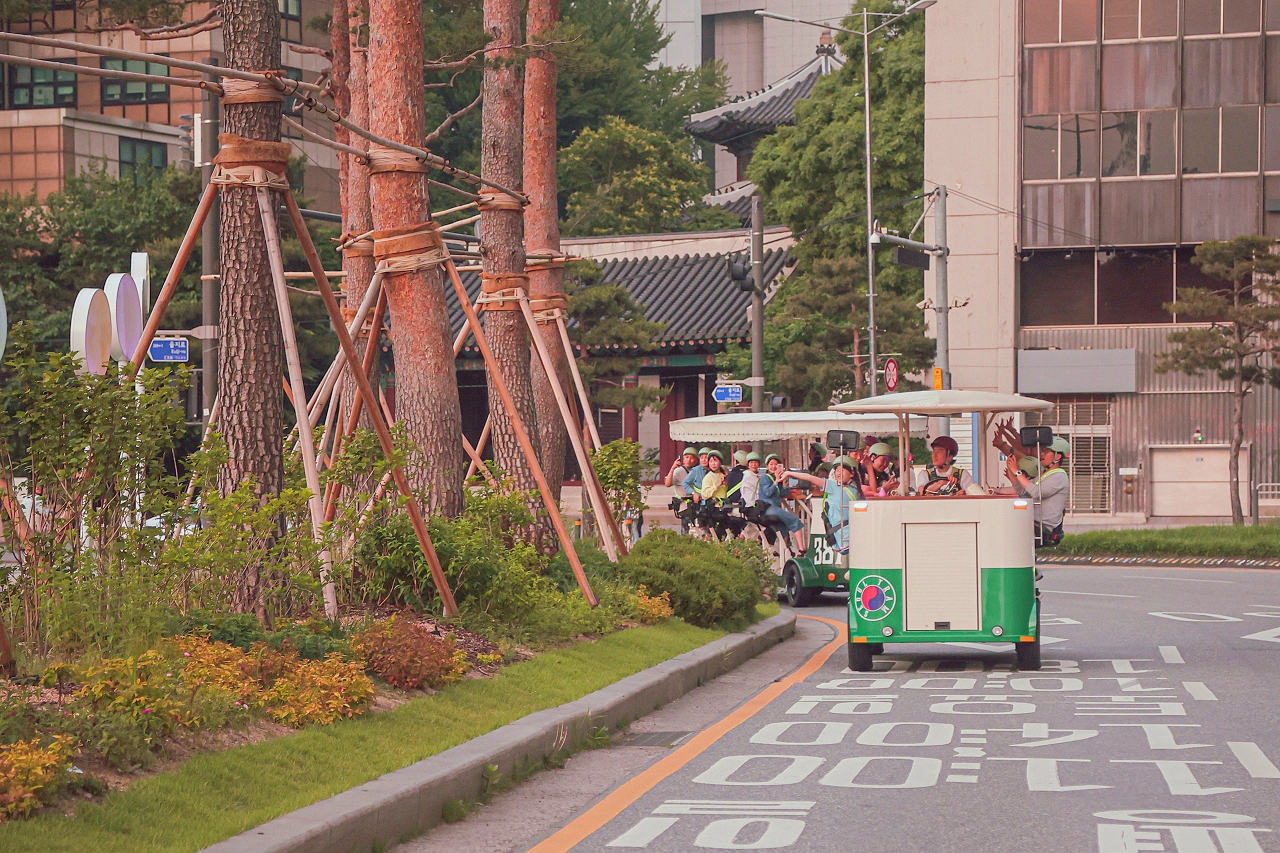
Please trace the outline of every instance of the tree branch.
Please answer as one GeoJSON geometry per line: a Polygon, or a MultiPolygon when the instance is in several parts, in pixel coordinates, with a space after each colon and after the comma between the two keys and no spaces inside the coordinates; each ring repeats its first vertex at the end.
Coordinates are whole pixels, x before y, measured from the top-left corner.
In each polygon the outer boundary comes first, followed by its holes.
{"type": "Polygon", "coordinates": [[[424,145],[428,146],[440,137],[443,133],[459,119],[472,111],[481,103],[483,96],[483,88],[481,93],[467,106],[460,110],[451,114],[436,129],[426,136],[424,141],[424,145]]]}
{"type": "Polygon", "coordinates": [[[220,13],[221,5],[215,5],[203,16],[193,21],[173,25],[151,28],[143,28],[134,23],[123,23],[107,27],[89,28],[88,32],[103,32],[124,31],[136,33],[142,40],[159,40],[186,37],[222,27],[222,21],[214,18],[220,13]]]}

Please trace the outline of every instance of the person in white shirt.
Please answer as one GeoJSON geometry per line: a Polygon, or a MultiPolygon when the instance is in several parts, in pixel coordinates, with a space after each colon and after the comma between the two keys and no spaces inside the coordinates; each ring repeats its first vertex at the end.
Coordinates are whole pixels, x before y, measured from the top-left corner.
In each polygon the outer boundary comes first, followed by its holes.
{"type": "Polygon", "coordinates": [[[916,477],[915,488],[917,495],[950,496],[964,493],[974,482],[971,473],[954,465],[954,461],[958,450],[957,442],[949,436],[937,436],[931,444],[931,463],[916,477]]]}

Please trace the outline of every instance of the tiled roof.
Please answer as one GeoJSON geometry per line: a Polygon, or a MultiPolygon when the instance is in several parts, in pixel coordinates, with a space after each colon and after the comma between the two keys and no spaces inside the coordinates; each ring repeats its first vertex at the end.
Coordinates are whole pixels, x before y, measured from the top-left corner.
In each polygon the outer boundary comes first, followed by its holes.
{"type": "Polygon", "coordinates": [[[741,219],[744,225],[749,224],[751,213],[751,197],[758,189],[752,181],[737,181],[703,196],[702,200],[705,205],[720,207],[741,219]]]}
{"type": "Polygon", "coordinates": [[[769,133],[779,125],[794,123],[794,104],[810,95],[819,78],[843,65],[830,45],[822,45],[813,59],[789,75],[757,92],[742,96],[721,106],[689,116],[685,126],[686,131],[695,137],[725,146],[732,151],[738,148],[750,148],[753,137],[769,133]]]}
{"type": "MultiPolygon", "coordinates": [[[[749,315],[750,294],[741,290],[730,277],[724,255],[705,254],[617,259],[603,262],[603,281],[623,285],[635,301],[645,307],[646,319],[665,324],[665,329],[655,342],[668,347],[716,346],[749,338],[750,328],[749,315]]],[[[765,251],[764,272],[766,292],[782,271],[788,254],[785,249],[765,251]]],[[[450,287],[447,291],[452,331],[455,335],[462,327],[464,315],[450,287]]],[[[479,273],[462,273],[464,284],[474,300],[480,289],[479,273]]]]}

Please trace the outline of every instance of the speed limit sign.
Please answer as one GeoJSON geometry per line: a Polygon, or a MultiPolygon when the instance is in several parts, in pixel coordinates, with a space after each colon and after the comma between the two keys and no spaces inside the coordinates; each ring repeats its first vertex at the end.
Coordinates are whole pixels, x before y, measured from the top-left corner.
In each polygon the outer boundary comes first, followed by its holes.
{"type": "Polygon", "coordinates": [[[899,369],[897,361],[893,358],[889,358],[885,361],[884,370],[884,382],[886,390],[890,392],[894,392],[898,386],[899,380],[899,369]]]}

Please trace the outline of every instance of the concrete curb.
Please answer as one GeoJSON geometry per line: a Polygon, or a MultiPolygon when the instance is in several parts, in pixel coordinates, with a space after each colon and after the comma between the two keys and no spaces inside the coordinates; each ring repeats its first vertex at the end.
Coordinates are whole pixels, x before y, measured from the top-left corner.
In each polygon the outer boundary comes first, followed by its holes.
{"type": "Polygon", "coordinates": [[[514,767],[541,760],[562,748],[581,743],[591,731],[635,720],[738,666],[794,634],[795,614],[785,611],[742,632],[728,636],[636,674],[575,701],[535,713],[451,749],[271,821],[205,849],[207,853],[362,853],[379,845],[390,846],[440,823],[442,808],[448,800],[476,800],[483,789],[486,765],[496,765],[501,773],[509,774],[514,767]]]}
{"type": "Polygon", "coordinates": [[[1173,567],[1197,567],[1214,568],[1219,567],[1269,569],[1280,569],[1280,560],[1264,558],[1167,557],[1140,557],[1097,555],[1086,556],[1058,555],[1036,555],[1037,565],[1086,565],[1173,567]]]}

